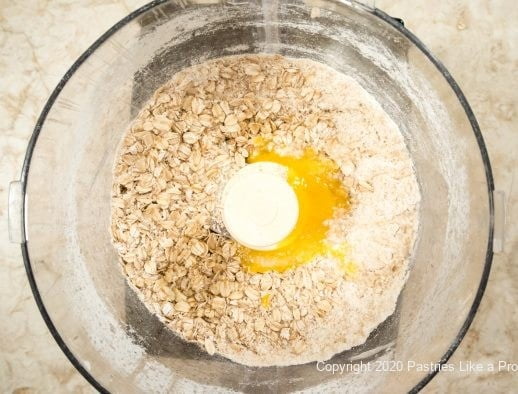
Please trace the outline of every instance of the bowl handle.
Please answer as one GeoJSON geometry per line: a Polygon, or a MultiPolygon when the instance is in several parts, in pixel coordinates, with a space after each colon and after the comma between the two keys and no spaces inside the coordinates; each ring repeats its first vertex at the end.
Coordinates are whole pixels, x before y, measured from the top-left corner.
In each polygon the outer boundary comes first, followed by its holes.
{"type": "Polygon", "coordinates": [[[505,193],[502,191],[496,190],[493,191],[494,209],[494,226],[493,249],[493,253],[500,253],[504,251],[505,235],[506,216],[505,193]]]}
{"type": "Polygon", "coordinates": [[[22,182],[18,181],[13,181],[9,183],[8,202],[8,229],[10,242],[20,244],[25,242],[22,211],[23,205],[23,195],[22,182]]]}

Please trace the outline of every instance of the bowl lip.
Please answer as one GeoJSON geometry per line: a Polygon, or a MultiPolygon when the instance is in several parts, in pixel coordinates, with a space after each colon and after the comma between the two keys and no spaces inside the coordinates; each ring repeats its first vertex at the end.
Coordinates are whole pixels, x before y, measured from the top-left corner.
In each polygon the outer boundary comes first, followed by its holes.
{"type": "MultiPolygon", "coordinates": [[[[349,0],[346,5],[360,8],[378,18],[396,29],[414,44],[431,62],[438,70],[449,84],[462,106],[471,125],[479,147],[487,181],[489,213],[490,219],[489,224],[488,243],[484,267],[480,283],[472,304],[464,322],[451,344],[437,364],[442,365],[446,363],[457,348],[468,330],[474,318],[486,288],[493,258],[494,206],[493,199],[494,183],[490,161],[480,127],[474,113],[460,87],[440,60],[436,58],[420,39],[405,27],[401,19],[392,17],[379,9],[369,7],[355,0],[349,0]]],[[[22,184],[22,197],[25,202],[28,176],[33,152],[39,135],[49,112],[63,88],[77,70],[89,57],[99,47],[121,28],[145,12],[159,5],[169,2],[169,0],[153,0],[130,13],[115,24],[97,39],[73,64],[63,76],[49,97],[37,121],[29,142],[23,164],[20,180],[22,184]]],[[[41,315],[55,341],[72,364],[95,389],[102,393],[110,393],[90,373],[73,354],[66,344],[56,328],[45,306],[38,288],[30,260],[27,243],[25,226],[22,226],[22,239],[21,250],[25,268],[30,287],[41,315]]],[[[437,367],[434,371],[430,372],[411,389],[409,393],[417,393],[441,370],[437,367]]],[[[26,223],[26,206],[22,203],[22,223],[26,223]]],[[[344,0],[334,0],[340,2],[344,0]]]]}

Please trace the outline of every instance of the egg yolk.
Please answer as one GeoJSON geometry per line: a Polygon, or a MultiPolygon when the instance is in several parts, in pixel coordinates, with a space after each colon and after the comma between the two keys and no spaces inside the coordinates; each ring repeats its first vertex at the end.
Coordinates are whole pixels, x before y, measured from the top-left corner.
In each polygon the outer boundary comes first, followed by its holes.
{"type": "Polygon", "coordinates": [[[267,293],[261,297],[261,304],[263,308],[267,309],[271,306],[270,305],[271,294],[267,293]]]}
{"type": "Polygon", "coordinates": [[[340,179],[341,175],[339,168],[334,161],[325,156],[320,154],[309,148],[300,156],[285,156],[266,149],[259,144],[258,151],[248,158],[248,163],[262,162],[266,161],[281,164],[287,168],[287,181],[293,189],[297,197],[299,206],[299,215],[295,228],[285,239],[281,241],[276,249],[267,251],[253,250],[242,246],[239,251],[242,263],[252,272],[265,272],[273,270],[281,272],[301,265],[310,261],[320,255],[330,255],[340,260],[345,260],[341,257],[344,252],[330,246],[326,241],[328,229],[326,222],[332,218],[336,209],[347,209],[349,205],[349,196],[340,179]]]}

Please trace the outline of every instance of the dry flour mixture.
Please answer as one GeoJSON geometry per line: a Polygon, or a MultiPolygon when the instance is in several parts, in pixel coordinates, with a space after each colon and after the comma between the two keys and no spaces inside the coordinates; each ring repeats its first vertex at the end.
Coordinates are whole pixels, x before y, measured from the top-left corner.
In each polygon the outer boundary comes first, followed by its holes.
{"type": "Polygon", "coordinates": [[[171,329],[186,340],[197,342],[210,354],[218,353],[237,362],[254,366],[288,365],[328,359],[334,354],[363,343],[373,329],[394,311],[397,298],[405,282],[418,224],[419,189],[410,157],[398,128],[372,97],[353,79],[316,62],[271,55],[224,57],[191,67],[178,73],[152,97],[130,127],[121,145],[115,166],[112,205],[112,235],[124,273],[145,304],[171,329]],[[306,222],[284,247],[269,254],[248,250],[215,228],[218,221],[221,190],[231,175],[249,163],[257,160],[272,161],[283,164],[301,176],[292,178],[292,186],[306,188],[298,195],[306,222]]]}

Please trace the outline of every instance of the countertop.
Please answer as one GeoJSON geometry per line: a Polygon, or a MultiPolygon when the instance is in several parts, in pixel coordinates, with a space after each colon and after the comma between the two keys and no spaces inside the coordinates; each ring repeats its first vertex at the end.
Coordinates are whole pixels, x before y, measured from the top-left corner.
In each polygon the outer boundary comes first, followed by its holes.
{"type": "MultiPolygon", "coordinates": [[[[19,246],[8,243],[7,220],[7,190],[9,182],[19,177],[27,143],[39,113],[51,91],[71,64],[92,42],[118,20],[146,2],[142,0],[36,0],[18,1],[0,0],[0,297],[0,391],[8,393],[52,392],[57,393],[94,391],[67,360],[50,335],[36,307],[25,275],[19,246]]],[[[447,67],[464,91],[479,121],[492,162],[496,188],[506,193],[507,217],[505,251],[495,255],[487,289],[474,322],[450,361],[494,362],[503,361],[518,363],[518,314],[515,309],[518,298],[518,236],[517,203],[518,131],[516,127],[518,95],[518,8],[513,0],[443,0],[434,2],[422,0],[378,1],[375,5],[389,14],[403,19],[407,27],[417,35],[447,67]]],[[[518,372],[440,372],[423,391],[427,393],[452,392],[511,392],[518,387],[518,372]]]]}

